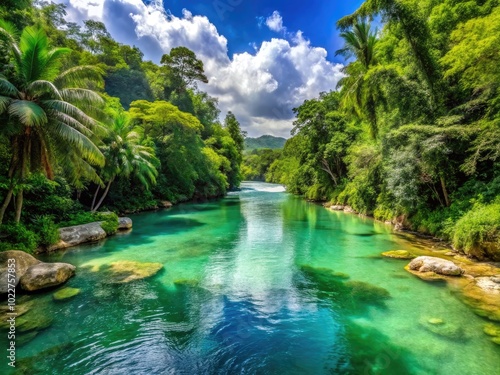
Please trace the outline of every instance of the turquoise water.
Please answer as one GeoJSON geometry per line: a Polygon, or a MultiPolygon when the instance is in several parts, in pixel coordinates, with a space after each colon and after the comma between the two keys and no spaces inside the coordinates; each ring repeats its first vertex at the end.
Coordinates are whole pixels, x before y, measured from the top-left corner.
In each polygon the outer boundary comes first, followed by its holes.
{"type": "Polygon", "coordinates": [[[332,212],[284,193],[279,186],[259,183],[245,183],[241,192],[232,193],[224,200],[212,203],[179,205],[170,210],[133,215],[134,228],[130,233],[118,235],[98,244],[82,246],[50,256],[45,260],[69,262],[77,266],[77,275],[66,285],[82,289],[79,295],[65,302],[54,302],[50,293],[20,298],[19,304],[32,299],[38,315],[48,317],[52,324],[18,349],[18,373],[39,374],[469,374],[491,375],[500,373],[500,349],[482,332],[485,321],[473,314],[444,285],[425,283],[404,271],[405,261],[381,259],[378,255],[384,251],[412,247],[394,234],[389,227],[354,215],[332,212]],[[125,284],[107,283],[106,265],[119,260],[163,263],[164,269],[154,277],[125,284]],[[450,337],[430,332],[424,323],[430,318],[443,319],[447,325],[456,328],[450,337]]]}

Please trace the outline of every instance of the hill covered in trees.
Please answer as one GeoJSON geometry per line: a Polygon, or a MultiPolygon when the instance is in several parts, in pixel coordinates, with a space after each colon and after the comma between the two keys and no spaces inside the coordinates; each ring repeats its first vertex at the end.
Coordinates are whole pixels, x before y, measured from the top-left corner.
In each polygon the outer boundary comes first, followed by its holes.
{"type": "Polygon", "coordinates": [[[286,139],[281,137],[275,137],[271,135],[264,135],[257,138],[251,138],[249,137],[245,138],[245,150],[249,151],[261,149],[282,149],[286,143],[286,139]]]}

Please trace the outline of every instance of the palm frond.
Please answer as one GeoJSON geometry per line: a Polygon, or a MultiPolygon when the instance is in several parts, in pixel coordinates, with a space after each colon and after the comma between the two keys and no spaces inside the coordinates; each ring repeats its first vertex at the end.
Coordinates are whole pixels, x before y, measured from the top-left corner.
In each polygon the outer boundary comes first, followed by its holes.
{"type": "Polygon", "coordinates": [[[59,88],[78,87],[85,87],[88,81],[92,82],[101,83],[103,79],[104,72],[99,68],[94,66],[90,66],[77,66],[69,69],[63,72],[57,77],[55,78],[54,82],[59,88]]]}
{"type": "Polygon", "coordinates": [[[103,166],[105,162],[104,156],[97,146],[86,136],[70,126],[60,121],[55,121],[50,124],[54,130],[52,133],[54,137],[63,142],[70,144],[74,147],[74,152],[76,152],[83,158],[93,165],[103,166]]]}
{"type": "Polygon", "coordinates": [[[43,72],[43,77],[48,80],[53,80],[59,75],[62,64],[61,59],[62,56],[71,52],[71,49],[67,48],[55,48],[47,53],[45,64],[43,72]]]}
{"type": "Polygon", "coordinates": [[[20,49],[22,53],[21,65],[23,75],[26,82],[31,82],[41,78],[47,59],[48,38],[42,29],[35,27],[26,27],[23,31],[20,42],[20,49]]]}
{"type": "Polygon", "coordinates": [[[19,96],[19,92],[15,85],[10,82],[7,78],[1,75],[0,76],[0,93],[4,95],[8,96],[12,98],[18,98],[19,96]]]}
{"type": "Polygon", "coordinates": [[[0,96],[0,114],[4,113],[8,107],[12,100],[13,99],[8,97],[2,96],[0,96]]]}
{"type": "Polygon", "coordinates": [[[10,47],[12,49],[17,65],[21,66],[21,57],[22,53],[17,43],[17,40],[19,32],[13,24],[2,19],[0,19],[0,39],[4,40],[10,47]]]}
{"type": "Polygon", "coordinates": [[[34,102],[26,100],[12,100],[8,108],[8,112],[10,116],[18,118],[22,125],[27,126],[41,126],[47,122],[47,117],[45,111],[39,105],[34,102]]]}
{"type": "Polygon", "coordinates": [[[30,96],[39,96],[42,94],[49,94],[50,97],[57,100],[63,100],[61,93],[53,83],[49,81],[45,80],[37,80],[32,82],[27,86],[26,91],[30,96]]]}

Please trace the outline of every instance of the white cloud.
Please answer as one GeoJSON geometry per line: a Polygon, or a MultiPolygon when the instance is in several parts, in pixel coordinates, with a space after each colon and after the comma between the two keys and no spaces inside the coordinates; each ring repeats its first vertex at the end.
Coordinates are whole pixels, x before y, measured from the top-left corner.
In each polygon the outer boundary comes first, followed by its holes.
{"type": "MultiPolygon", "coordinates": [[[[160,0],[145,5],[141,0],[57,0],[68,4],[68,13],[72,20],[92,18],[104,22],[114,38],[121,42],[139,46],[148,58],[158,61],[162,54],[177,46],[185,46],[193,50],[204,63],[209,83],[199,87],[218,98],[223,115],[230,110],[234,113],[250,136],[265,134],[289,136],[293,121],[292,109],[307,99],[315,97],[321,92],[335,89],[337,81],[342,77],[341,65],[333,64],[326,59],[327,53],[325,49],[311,46],[309,41],[299,32],[293,35],[289,40],[274,38],[254,47],[255,53],[234,54],[231,59],[228,55],[227,40],[205,16],[194,15],[186,9],[181,17],[165,13],[160,0]]],[[[285,31],[281,17],[277,11],[265,21],[267,25],[276,31],[285,31]]]]}
{"type": "Polygon", "coordinates": [[[278,11],[274,11],[273,14],[266,19],[266,24],[269,28],[271,30],[277,32],[281,32],[286,30],[286,29],[283,25],[283,21],[282,17],[278,11]]]}

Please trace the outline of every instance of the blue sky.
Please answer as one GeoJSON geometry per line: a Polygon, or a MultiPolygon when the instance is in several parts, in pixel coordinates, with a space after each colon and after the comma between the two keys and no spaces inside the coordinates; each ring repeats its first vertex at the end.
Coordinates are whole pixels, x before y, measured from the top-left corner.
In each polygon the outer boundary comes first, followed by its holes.
{"type": "Polygon", "coordinates": [[[223,35],[229,40],[229,54],[254,51],[250,44],[256,43],[276,37],[275,33],[261,23],[259,28],[259,21],[272,15],[273,11],[278,11],[286,23],[286,27],[290,32],[301,30],[310,41],[312,45],[324,47],[328,52],[330,61],[343,62],[342,58],[334,57],[335,51],[341,47],[342,43],[335,25],[336,21],[343,16],[351,13],[359,7],[363,1],[359,0],[349,1],[332,1],[318,0],[298,1],[276,0],[269,1],[263,0],[233,0],[211,1],[183,0],[165,0],[163,5],[174,14],[182,14],[182,9],[187,8],[194,14],[206,15],[219,31],[223,35]]]}
{"type": "Polygon", "coordinates": [[[262,0],[147,0],[54,0],[67,5],[68,20],[81,23],[86,19],[94,19],[104,23],[113,37],[119,42],[138,46],[147,58],[158,63],[162,55],[174,47],[185,46],[193,50],[204,63],[209,83],[200,85],[201,89],[218,98],[222,117],[231,110],[251,137],[266,134],[289,137],[294,118],[292,109],[302,104],[304,100],[316,97],[322,92],[335,90],[337,82],[342,77],[343,59],[334,57],[335,51],[343,45],[335,25],[338,19],[356,10],[363,1],[328,1],[310,0],[306,1],[262,0]]]}

